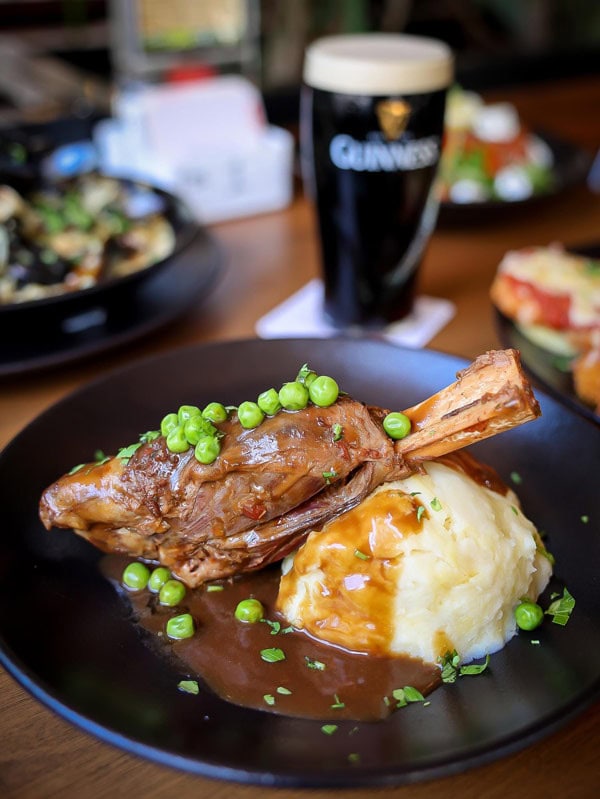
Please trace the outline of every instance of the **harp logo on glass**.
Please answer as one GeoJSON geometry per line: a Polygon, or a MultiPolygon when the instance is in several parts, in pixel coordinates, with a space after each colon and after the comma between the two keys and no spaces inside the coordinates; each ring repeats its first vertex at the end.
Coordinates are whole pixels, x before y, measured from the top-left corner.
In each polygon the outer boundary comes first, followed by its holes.
{"type": "Polygon", "coordinates": [[[376,105],[375,111],[380,127],[385,137],[389,141],[393,141],[398,139],[406,129],[412,110],[410,104],[403,100],[393,99],[379,101],[376,105]]]}

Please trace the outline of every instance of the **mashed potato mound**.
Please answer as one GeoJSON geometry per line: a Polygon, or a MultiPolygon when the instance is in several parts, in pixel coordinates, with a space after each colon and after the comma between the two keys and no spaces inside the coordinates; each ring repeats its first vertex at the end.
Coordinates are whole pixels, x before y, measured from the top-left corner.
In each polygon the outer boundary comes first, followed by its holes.
{"type": "Polygon", "coordinates": [[[551,563],[533,523],[524,516],[515,492],[496,482],[492,489],[460,467],[460,459],[450,462],[437,461],[424,465],[424,472],[380,486],[358,506],[311,533],[304,545],[284,562],[277,606],[289,622],[316,637],[349,650],[387,656],[406,654],[433,663],[455,649],[463,662],[497,651],[517,632],[513,609],[525,596],[535,600],[545,587],[551,575],[551,563]]]}

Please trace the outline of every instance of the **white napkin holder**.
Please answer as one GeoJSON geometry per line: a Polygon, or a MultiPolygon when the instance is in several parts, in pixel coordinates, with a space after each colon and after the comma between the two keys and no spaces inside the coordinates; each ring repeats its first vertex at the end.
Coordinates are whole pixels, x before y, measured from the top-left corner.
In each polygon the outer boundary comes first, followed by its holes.
{"type": "Polygon", "coordinates": [[[120,93],[115,100],[113,118],[99,122],[94,136],[101,168],[111,174],[126,175],[158,184],[180,196],[201,222],[208,223],[272,211],[286,207],[292,200],[294,144],[293,137],[287,130],[267,124],[261,94],[251,83],[241,76],[233,75],[182,83],[136,86],[120,93]]]}

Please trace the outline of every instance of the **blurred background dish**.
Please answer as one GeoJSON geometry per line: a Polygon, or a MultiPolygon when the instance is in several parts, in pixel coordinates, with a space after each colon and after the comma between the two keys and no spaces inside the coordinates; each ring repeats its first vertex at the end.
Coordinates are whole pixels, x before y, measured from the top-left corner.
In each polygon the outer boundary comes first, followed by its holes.
{"type": "MultiPolygon", "coordinates": [[[[600,423],[600,407],[597,399],[591,400],[590,392],[582,391],[583,380],[575,370],[586,352],[596,352],[597,346],[591,345],[577,350],[561,347],[559,341],[552,347],[555,342],[552,337],[545,338],[540,335],[535,335],[537,328],[532,329],[533,335],[527,335],[527,327],[522,327],[515,321],[496,307],[495,318],[499,338],[504,346],[516,348],[520,350],[524,368],[535,383],[572,409],[595,422],[600,423]]],[[[589,246],[570,250],[575,254],[591,259],[595,263],[600,257],[600,245],[589,246]]],[[[595,373],[600,372],[600,368],[592,357],[590,367],[595,373]]],[[[595,395],[596,387],[591,393],[595,395]]],[[[590,377],[587,382],[592,382],[590,377]]]]}
{"type": "Polygon", "coordinates": [[[466,92],[458,84],[449,93],[446,108],[443,151],[437,183],[438,193],[442,202],[460,205],[494,201],[516,202],[547,193],[553,189],[555,159],[554,154],[544,139],[529,130],[520,117],[514,105],[506,102],[486,104],[481,96],[474,92],[466,92]]]}
{"type": "Polygon", "coordinates": [[[0,305],[7,307],[65,296],[107,286],[124,279],[136,280],[152,266],[163,263],[176,249],[180,250],[189,238],[192,226],[186,219],[183,207],[176,209],[174,199],[147,185],[100,174],[93,171],[55,182],[44,181],[23,194],[7,183],[0,186],[0,305]]]}
{"type": "Polygon", "coordinates": [[[577,146],[550,133],[531,129],[520,116],[515,106],[506,102],[486,103],[478,93],[464,90],[457,84],[449,94],[446,112],[443,150],[437,182],[438,195],[440,199],[440,222],[459,224],[491,219],[507,210],[522,209],[556,196],[567,189],[585,181],[592,162],[591,155],[577,146]]]}
{"type": "MultiPolygon", "coordinates": [[[[5,242],[4,277],[0,267],[0,286],[3,282],[7,302],[0,302],[0,377],[56,366],[112,348],[160,328],[205,298],[214,284],[222,263],[221,251],[214,237],[192,217],[186,205],[171,193],[136,180],[108,178],[89,173],[74,179],[94,191],[108,187],[110,195],[116,189],[131,217],[109,209],[107,219],[113,218],[129,232],[136,234],[136,224],[127,229],[127,219],[153,220],[147,229],[137,224],[142,250],[128,247],[126,239],[121,238],[121,252],[142,258],[140,268],[117,275],[107,274],[75,290],[63,290],[62,271],[53,276],[52,269],[61,263],[50,246],[53,238],[43,231],[42,243],[19,241],[21,257],[31,259],[23,265],[9,258],[9,234],[15,237],[16,220],[11,230],[3,229],[5,242]],[[22,285],[31,291],[30,298],[10,302],[10,291],[21,283],[7,274],[12,265],[15,274],[23,277],[22,285]],[[151,238],[157,232],[160,240],[158,259],[143,258],[145,234],[151,238]],[[45,280],[49,269],[48,286],[35,282],[39,274],[45,280]],[[34,281],[33,285],[26,282],[31,275],[34,281]],[[151,226],[158,220],[158,231],[151,226]]],[[[58,208],[44,207],[51,226],[63,227],[64,195],[53,183],[41,182],[38,191],[53,201],[58,197],[58,208]]],[[[84,246],[114,255],[115,239],[95,240],[92,234],[101,215],[95,212],[93,224],[87,232],[73,227],[62,230],[84,238],[84,246]]],[[[4,187],[6,204],[21,199],[12,189],[4,187]]],[[[77,203],[71,210],[83,214],[86,227],[85,210],[77,203]]]]}
{"type": "Polygon", "coordinates": [[[522,333],[514,323],[497,310],[495,313],[498,335],[504,346],[517,348],[520,352],[524,369],[535,383],[573,410],[585,417],[600,424],[600,416],[593,407],[578,396],[574,383],[571,365],[571,359],[557,355],[535,344],[522,333]]]}
{"type": "Polygon", "coordinates": [[[223,253],[215,237],[199,226],[190,240],[156,269],[149,269],[143,280],[117,282],[111,291],[101,289],[83,297],[71,295],[67,304],[63,296],[14,306],[0,313],[0,378],[45,370],[84,359],[121,346],[161,329],[205,301],[215,286],[223,265],[223,253]]]}

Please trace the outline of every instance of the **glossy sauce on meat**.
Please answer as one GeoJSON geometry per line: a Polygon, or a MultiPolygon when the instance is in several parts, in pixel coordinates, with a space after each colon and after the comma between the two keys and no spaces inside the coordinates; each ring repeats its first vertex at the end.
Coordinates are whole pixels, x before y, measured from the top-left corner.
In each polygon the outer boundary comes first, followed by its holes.
{"type": "MultiPolygon", "coordinates": [[[[440,683],[440,669],[435,665],[404,657],[380,657],[355,653],[320,642],[297,630],[286,632],[287,622],[274,610],[280,575],[279,565],[241,576],[213,585],[223,585],[223,590],[209,591],[206,586],[189,591],[179,608],[163,608],[148,590],[128,593],[137,623],[153,634],[180,659],[191,678],[199,678],[206,686],[224,699],[236,704],[291,716],[335,721],[336,719],[377,720],[387,717],[397,705],[391,694],[396,689],[411,685],[425,695],[440,683]],[[174,642],[168,640],[164,631],[169,617],[188,611],[195,620],[196,632],[193,638],[174,642]],[[250,597],[259,598],[265,609],[265,617],[271,622],[244,623],[236,620],[234,614],[237,602],[250,597]],[[286,659],[275,662],[264,662],[261,651],[273,648],[282,649],[286,659]],[[281,630],[273,634],[278,622],[281,630]]],[[[128,560],[118,556],[107,556],[103,562],[103,572],[117,583],[128,560]]]]}

